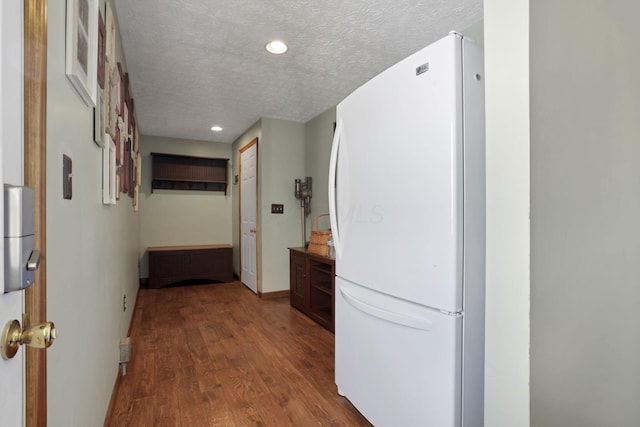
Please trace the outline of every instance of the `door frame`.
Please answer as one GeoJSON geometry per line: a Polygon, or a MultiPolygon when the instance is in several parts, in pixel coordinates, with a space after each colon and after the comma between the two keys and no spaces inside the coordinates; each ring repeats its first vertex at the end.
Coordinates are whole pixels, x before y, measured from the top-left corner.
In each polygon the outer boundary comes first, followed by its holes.
{"type": "Polygon", "coordinates": [[[239,274],[241,283],[242,281],[242,273],[243,269],[242,258],[242,159],[242,153],[255,145],[256,147],[256,192],[255,196],[256,200],[256,229],[258,230],[256,234],[256,290],[259,296],[261,290],[259,260],[260,259],[259,248],[260,233],[259,220],[259,177],[258,173],[259,169],[259,161],[258,136],[239,149],[238,154],[238,171],[239,177],[238,182],[239,186],[238,197],[238,213],[239,217],[238,228],[239,236],[238,240],[239,244],[239,274]]]}
{"type": "MultiPolygon", "coordinates": [[[[25,292],[25,311],[30,317],[31,324],[47,321],[46,310],[46,263],[47,259],[46,234],[46,152],[47,108],[47,33],[48,29],[47,0],[24,0],[24,170],[24,185],[34,189],[35,205],[34,228],[35,239],[34,246],[40,250],[41,260],[39,267],[35,272],[35,282],[25,292]]],[[[46,351],[25,346],[26,355],[25,368],[25,426],[38,426],[47,425],[47,366],[46,351]]]]}

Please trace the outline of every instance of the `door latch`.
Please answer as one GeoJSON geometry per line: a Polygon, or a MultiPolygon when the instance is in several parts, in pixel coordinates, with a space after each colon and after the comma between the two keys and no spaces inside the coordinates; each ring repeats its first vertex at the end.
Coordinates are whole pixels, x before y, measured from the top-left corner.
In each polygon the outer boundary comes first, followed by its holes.
{"type": "Polygon", "coordinates": [[[11,320],[6,324],[2,333],[0,345],[2,358],[6,360],[13,358],[21,345],[26,345],[35,348],[47,348],[51,346],[59,334],[53,322],[45,322],[29,328],[27,315],[25,315],[22,322],[26,325],[24,330],[17,319],[11,320]]]}
{"type": "Polygon", "coordinates": [[[40,261],[40,252],[34,249],[34,192],[30,187],[4,185],[4,292],[23,290],[33,284],[35,277],[34,271],[38,268],[40,261]]]}

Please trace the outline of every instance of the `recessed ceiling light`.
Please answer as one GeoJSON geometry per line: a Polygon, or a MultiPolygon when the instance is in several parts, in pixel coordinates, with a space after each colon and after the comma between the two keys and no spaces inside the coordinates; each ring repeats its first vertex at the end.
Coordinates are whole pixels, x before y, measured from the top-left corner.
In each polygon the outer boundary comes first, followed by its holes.
{"type": "Polygon", "coordinates": [[[267,43],[265,47],[267,51],[273,54],[282,54],[286,52],[288,48],[286,44],[284,42],[277,40],[275,40],[268,43],[267,43]]]}
{"type": "Polygon", "coordinates": [[[219,132],[223,130],[223,128],[219,126],[215,126],[211,127],[211,130],[215,132],[219,132]]]}

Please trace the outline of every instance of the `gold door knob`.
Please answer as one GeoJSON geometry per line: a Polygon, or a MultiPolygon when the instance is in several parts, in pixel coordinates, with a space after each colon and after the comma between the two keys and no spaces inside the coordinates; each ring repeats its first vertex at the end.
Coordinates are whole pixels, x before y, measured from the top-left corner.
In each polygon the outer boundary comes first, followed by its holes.
{"type": "Polygon", "coordinates": [[[52,322],[46,322],[32,327],[26,330],[23,330],[18,320],[11,320],[6,324],[2,334],[1,347],[2,358],[6,360],[13,358],[21,345],[27,345],[36,348],[46,348],[50,347],[58,336],[58,332],[55,326],[52,322]]]}
{"type": "Polygon", "coordinates": [[[255,233],[258,231],[254,228],[249,230],[251,233],[255,233]]]}

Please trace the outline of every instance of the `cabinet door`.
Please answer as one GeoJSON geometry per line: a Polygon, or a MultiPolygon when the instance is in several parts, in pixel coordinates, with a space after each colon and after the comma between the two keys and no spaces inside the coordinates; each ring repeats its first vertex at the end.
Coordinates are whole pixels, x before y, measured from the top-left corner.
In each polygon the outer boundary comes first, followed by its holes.
{"type": "Polygon", "coordinates": [[[308,269],[307,265],[308,261],[306,257],[299,255],[294,252],[291,252],[290,257],[290,301],[291,305],[306,313],[308,309],[308,269]]]}

